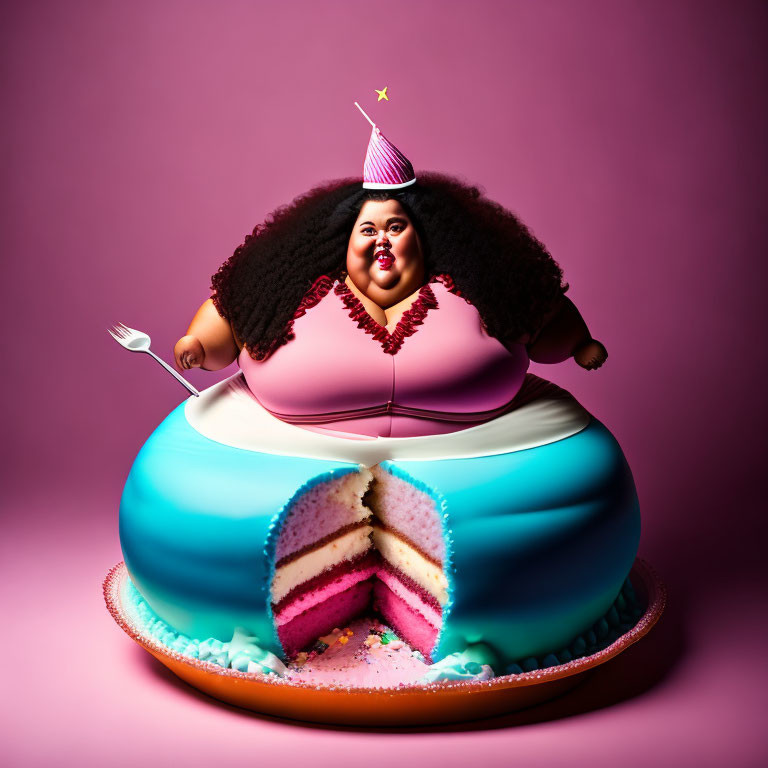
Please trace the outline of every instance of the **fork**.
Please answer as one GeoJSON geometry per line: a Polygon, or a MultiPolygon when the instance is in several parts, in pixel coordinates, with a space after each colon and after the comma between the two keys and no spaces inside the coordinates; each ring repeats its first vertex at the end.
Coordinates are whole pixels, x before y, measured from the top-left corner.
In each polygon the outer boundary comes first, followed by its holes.
{"type": "Polygon", "coordinates": [[[130,351],[137,352],[144,352],[148,354],[164,368],[192,394],[198,398],[200,395],[199,391],[180,375],[163,360],[150,350],[151,339],[146,333],[130,328],[121,323],[107,330],[110,334],[117,342],[130,351]]]}

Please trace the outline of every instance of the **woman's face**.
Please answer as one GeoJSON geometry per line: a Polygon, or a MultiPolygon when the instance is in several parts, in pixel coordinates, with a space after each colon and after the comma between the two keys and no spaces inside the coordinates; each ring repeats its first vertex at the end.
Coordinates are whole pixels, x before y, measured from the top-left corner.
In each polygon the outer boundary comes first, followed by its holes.
{"type": "Polygon", "coordinates": [[[394,200],[380,201],[369,200],[364,203],[355,222],[349,241],[346,265],[348,275],[356,287],[369,298],[385,309],[399,302],[420,288],[424,283],[425,271],[421,245],[413,223],[398,201],[394,200]]]}

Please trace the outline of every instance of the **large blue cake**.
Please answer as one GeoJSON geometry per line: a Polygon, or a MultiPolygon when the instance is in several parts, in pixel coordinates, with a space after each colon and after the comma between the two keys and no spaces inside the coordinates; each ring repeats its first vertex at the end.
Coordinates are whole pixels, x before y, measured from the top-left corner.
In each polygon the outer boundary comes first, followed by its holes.
{"type": "Polygon", "coordinates": [[[636,554],[640,530],[639,508],[631,473],[615,438],[567,394],[553,385],[543,386],[525,405],[487,424],[438,437],[349,440],[322,435],[279,421],[263,410],[237,374],[172,411],[138,453],[123,493],[120,515],[120,538],[136,601],[174,647],[195,657],[204,641],[224,645],[245,636],[245,661],[280,674],[282,660],[312,646],[317,637],[361,614],[376,613],[430,662],[440,662],[479,647],[496,675],[559,662],[609,642],[633,623],[625,584],[636,554]]]}

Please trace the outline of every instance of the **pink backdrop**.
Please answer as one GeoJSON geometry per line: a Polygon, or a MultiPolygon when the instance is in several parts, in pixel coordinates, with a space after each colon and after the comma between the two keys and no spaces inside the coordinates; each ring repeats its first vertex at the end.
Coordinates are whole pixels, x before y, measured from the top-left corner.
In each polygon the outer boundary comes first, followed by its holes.
{"type": "MultiPolygon", "coordinates": [[[[175,753],[189,766],[245,757],[266,764],[310,756],[313,767],[346,763],[361,753],[376,764],[463,765],[481,754],[488,765],[640,765],[758,765],[768,760],[764,739],[766,618],[754,616],[764,584],[765,507],[756,485],[765,461],[765,349],[755,330],[764,325],[766,179],[766,4],[755,2],[389,2],[31,2],[4,9],[2,25],[2,248],[6,278],[1,347],[6,372],[0,556],[6,694],[0,704],[0,737],[8,765],[152,765],[175,753]],[[211,702],[178,684],[114,627],[100,600],[100,579],[120,557],[116,513],[123,480],[142,441],[185,393],[147,357],[128,356],[103,331],[117,320],[147,331],[165,358],[208,289],[210,275],[266,213],[323,179],[359,173],[369,130],[351,104],[357,98],[416,166],[470,179],[522,217],[559,260],[590,328],[611,353],[604,370],[590,374],[571,364],[533,369],[570,389],[618,436],[635,474],[645,520],[640,553],[660,570],[671,591],[670,611],[650,638],[569,698],[543,709],[446,734],[338,732],[267,721],[211,702]],[[392,100],[376,104],[374,90],[386,85],[392,100]]],[[[193,372],[189,379],[202,388],[224,375],[193,372]]]]}

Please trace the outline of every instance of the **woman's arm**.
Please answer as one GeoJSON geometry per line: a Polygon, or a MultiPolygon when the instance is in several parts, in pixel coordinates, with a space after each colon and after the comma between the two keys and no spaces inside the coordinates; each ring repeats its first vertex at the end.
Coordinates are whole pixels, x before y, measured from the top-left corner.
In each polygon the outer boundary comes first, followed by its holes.
{"type": "Polygon", "coordinates": [[[541,330],[527,346],[529,356],[532,361],[540,363],[559,363],[572,356],[579,365],[588,370],[598,369],[607,360],[607,352],[601,343],[592,338],[584,321],[575,305],[567,298],[563,297],[555,311],[547,319],[541,330]]]}
{"type": "Polygon", "coordinates": [[[240,351],[229,322],[219,314],[212,300],[209,299],[201,305],[194,317],[185,335],[175,345],[174,354],[177,367],[181,370],[199,367],[209,370],[217,370],[225,367],[233,362],[240,351]]]}

